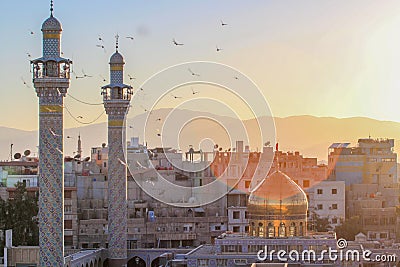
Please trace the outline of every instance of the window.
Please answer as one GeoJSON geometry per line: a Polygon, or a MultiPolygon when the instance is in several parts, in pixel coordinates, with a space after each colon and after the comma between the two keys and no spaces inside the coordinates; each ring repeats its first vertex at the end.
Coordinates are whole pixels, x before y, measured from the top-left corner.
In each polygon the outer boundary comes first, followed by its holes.
{"type": "Polygon", "coordinates": [[[233,211],[233,219],[240,219],[240,211],[233,211]]]}
{"type": "Polygon", "coordinates": [[[270,238],[275,236],[275,231],[274,227],[270,222],[268,225],[268,237],[270,238]]]}
{"type": "Polygon", "coordinates": [[[331,223],[333,224],[337,224],[338,222],[337,218],[332,218],[331,223]]]}
{"type": "Polygon", "coordinates": [[[337,194],[337,189],[335,188],[333,189],[332,190],[332,194],[337,194]]]}
{"type": "Polygon", "coordinates": [[[387,233],[380,233],[380,238],[383,239],[387,239],[388,236],[387,233]]]}
{"type": "Polygon", "coordinates": [[[240,232],[240,226],[233,226],[233,232],[236,233],[240,232]]]}
{"type": "Polygon", "coordinates": [[[72,220],[64,220],[64,229],[72,229],[72,220]]]}
{"type": "Polygon", "coordinates": [[[64,208],[64,212],[67,213],[71,212],[72,210],[72,206],[70,205],[65,205],[64,208]]]}
{"type": "Polygon", "coordinates": [[[64,236],[64,245],[67,246],[73,246],[73,236],[64,236]]]}
{"type": "Polygon", "coordinates": [[[308,180],[303,180],[303,187],[306,188],[310,187],[310,181],[308,180]]]}
{"type": "Polygon", "coordinates": [[[245,181],[245,187],[246,189],[250,188],[251,182],[252,181],[245,181]]]}
{"type": "Polygon", "coordinates": [[[215,231],[220,231],[221,230],[221,226],[215,226],[215,231]]]}
{"type": "Polygon", "coordinates": [[[249,226],[245,226],[245,232],[248,233],[249,231],[249,226]]]}
{"type": "Polygon", "coordinates": [[[317,194],[323,194],[323,189],[317,189],[317,194]]]}
{"type": "Polygon", "coordinates": [[[71,198],[71,191],[64,191],[64,198],[71,198]]]}
{"type": "Polygon", "coordinates": [[[103,167],[106,168],[107,166],[107,162],[103,162],[103,167]]]}
{"type": "Polygon", "coordinates": [[[248,213],[249,212],[245,211],[245,219],[248,219],[248,213]]]}
{"type": "Polygon", "coordinates": [[[284,223],[280,223],[279,230],[279,237],[285,237],[286,235],[286,228],[284,223]]]}
{"type": "Polygon", "coordinates": [[[318,210],[322,210],[323,209],[323,205],[322,204],[318,204],[317,207],[318,210]]]}
{"type": "Polygon", "coordinates": [[[338,208],[337,204],[332,204],[332,209],[336,210],[338,208]]]}

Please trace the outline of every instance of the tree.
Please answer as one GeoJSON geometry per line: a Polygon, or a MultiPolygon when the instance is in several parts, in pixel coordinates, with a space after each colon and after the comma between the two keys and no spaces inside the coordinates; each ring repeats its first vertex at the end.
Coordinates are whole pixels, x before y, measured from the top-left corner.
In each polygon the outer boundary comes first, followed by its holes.
{"type": "Polygon", "coordinates": [[[343,238],[347,240],[354,240],[356,235],[361,232],[365,234],[361,224],[360,225],[360,220],[359,216],[355,216],[341,222],[341,224],[335,228],[336,234],[337,234],[337,238],[343,238]]]}
{"type": "Polygon", "coordinates": [[[313,212],[312,215],[311,221],[307,224],[309,225],[309,230],[319,232],[326,232],[331,230],[332,229],[330,225],[329,220],[328,218],[321,218],[317,213],[313,212]]]}
{"type": "MultiPolygon", "coordinates": [[[[36,220],[38,212],[38,208],[37,197],[30,196],[27,192],[26,187],[23,183],[18,182],[15,186],[16,190],[13,198],[6,201],[0,201],[0,228],[4,231],[8,229],[13,229],[13,245],[17,246],[20,245],[38,245],[38,226],[36,220]]],[[[0,248],[4,245],[4,241],[0,244],[0,248]]]]}

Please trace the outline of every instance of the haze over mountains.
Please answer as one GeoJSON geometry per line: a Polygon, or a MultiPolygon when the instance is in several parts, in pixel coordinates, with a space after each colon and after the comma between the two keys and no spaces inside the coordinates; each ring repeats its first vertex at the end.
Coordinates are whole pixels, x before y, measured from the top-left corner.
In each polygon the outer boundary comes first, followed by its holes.
{"type": "MultiPolygon", "coordinates": [[[[341,119],[329,117],[317,117],[304,115],[281,118],[275,118],[276,130],[276,138],[281,151],[298,151],[306,157],[316,157],[320,160],[327,160],[328,146],[334,142],[348,142],[355,144],[359,138],[368,138],[369,134],[373,138],[395,138],[395,152],[400,153],[400,122],[380,121],[372,119],[359,117],[341,119]]],[[[164,146],[175,146],[178,142],[182,150],[186,151],[191,144],[196,150],[203,139],[202,147],[212,147],[211,143],[203,140],[207,137],[212,138],[225,150],[229,148],[228,135],[245,140],[245,136],[239,132],[233,133],[235,130],[224,131],[215,121],[220,122],[229,129],[237,129],[241,122],[235,118],[214,115],[204,112],[174,109],[173,121],[166,119],[166,128],[162,129],[163,123],[170,109],[160,109],[152,112],[147,120],[149,124],[146,128],[146,140],[149,147],[160,146],[162,139],[164,146]],[[195,117],[213,117],[215,122],[205,119],[199,119],[183,127],[186,122],[195,117]],[[182,128],[178,138],[177,132],[182,128]]],[[[107,123],[99,123],[65,130],[65,155],[72,155],[77,149],[77,137],[80,132],[85,157],[90,155],[90,148],[95,147],[107,142],[107,123]]],[[[22,152],[27,149],[37,153],[38,142],[37,131],[27,131],[4,127],[0,127],[0,160],[10,159],[10,144],[13,143],[13,153],[22,152]]],[[[132,118],[128,118],[127,127],[127,138],[139,134],[141,142],[143,142],[143,126],[148,114],[142,114],[132,118]]],[[[242,122],[249,129],[255,129],[254,125],[256,125],[254,119],[242,122]]],[[[249,130],[250,139],[258,137],[258,131],[249,130]]],[[[252,147],[252,150],[260,150],[262,147],[252,147]]],[[[265,142],[271,140],[257,140],[265,142]]]]}

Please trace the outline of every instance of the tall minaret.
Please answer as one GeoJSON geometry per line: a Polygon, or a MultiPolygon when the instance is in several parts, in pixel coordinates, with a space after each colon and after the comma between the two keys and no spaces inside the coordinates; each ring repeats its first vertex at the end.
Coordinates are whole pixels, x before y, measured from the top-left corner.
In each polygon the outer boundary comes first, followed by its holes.
{"type": "Polygon", "coordinates": [[[80,132],[78,136],[77,147],[77,153],[79,156],[79,158],[82,158],[82,145],[81,143],[80,132]]]}
{"type": "Polygon", "coordinates": [[[103,100],[106,113],[108,116],[108,144],[109,148],[108,157],[108,221],[109,243],[108,249],[110,266],[121,266],[126,264],[127,256],[127,182],[126,149],[126,142],[125,138],[126,132],[125,117],[129,108],[132,91],[132,87],[123,83],[123,72],[124,60],[122,56],[118,51],[118,34],[116,37],[116,52],[110,57],[110,84],[103,86],[102,89],[103,100]]]}
{"type": "Polygon", "coordinates": [[[66,95],[69,84],[70,73],[69,68],[72,62],[68,59],[60,58],[61,34],[62,28],[60,23],[53,15],[53,1],[51,1],[50,16],[42,25],[43,39],[43,57],[31,61],[33,68],[33,82],[39,101],[39,237],[40,255],[39,266],[46,266],[59,267],[64,266],[64,259],[63,255],[64,243],[64,236],[63,229],[64,223],[63,208],[64,184],[63,141],[63,99],[66,95]]]}

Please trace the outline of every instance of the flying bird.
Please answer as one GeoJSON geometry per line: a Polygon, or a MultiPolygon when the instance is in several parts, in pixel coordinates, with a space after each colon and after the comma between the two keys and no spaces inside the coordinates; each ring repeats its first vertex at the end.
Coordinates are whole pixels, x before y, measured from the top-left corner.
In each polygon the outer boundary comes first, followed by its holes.
{"type": "Polygon", "coordinates": [[[178,43],[174,38],[173,41],[174,45],[179,46],[185,45],[182,43],[178,43]]]}
{"type": "Polygon", "coordinates": [[[98,39],[99,41],[104,42],[104,41],[100,35],[99,34],[98,39]]]}
{"type": "Polygon", "coordinates": [[[54,136],[56,136],[57,137],[62,135],[57,134],[51,129],[49,129],[50,133],[54,136]]]}
{"type": "Polygon", "coordinates": [[[133,41],[134,39],[134,37],[130,36],[125,37],[128,39],[129,39],[133,41]]]}
{"type": "Polygon", "coordinates": [[[172,93],[171,95],[172,97],[176,99],[181,98],[183,97],[173,95],[172,93]]]}
{"type": "Polygon", "coordinates": [[[228,24],[223,22],[223,20],[221,20],[221,26],[227,26],[228,24]]]}
{"type": "Polygon", "coordinates": [[[28,53],[26,53],[28,58],[31,58],[31,54],[27,52],[28,53]]]}
{"type": "MultiPolygon", "coordinates": [[[[43,107],[49,112],[56,112],[56,110],[54,109],[52,109],[48,107],[43,107]]],[[[54,133],[54,132],[53,131],[53,133],[54,133]]]]}
{"type": "Polygon", "coordinates": [[[67,139],[72,138],[71,136],[66,136],[67,139]]]}
{"type": "Polygon", "coordinates": [[[34,32],[32,30],[28,29],[28,30],[32,36],[33,34],[34,36],[34,32]]]}
{"type": "Polygon", "coordinates": [[[148,111],[146,108],[141,105],[140,107],[146,112],[148,111]]]}
{"type": "Polygon", "coordinates": [[[194,96],[196,94],[200,92],[198,91],[196,91],[192,88],[191,87],[192,93],[194,96]]]}
{"type": "Polygon", "coordinates": [[[200,74],[193,72],[189,67],[188,70],[191,74],[193,76],[200,76],[200,74]]]}
{"type": "Polygon", "coordinates": [[[240,79],[236,76],[232,77],[237,80],[240,79]]]}
{"type": "Polygon", "coordinates": [[[136,161],[137,164],[140,168],[145,169],[147,168],[145,167],[138,161],[136,161]]]}
{"type": "Polygon", "coordinates": [[[161,118],[157,118],[156,121],[160,121],[160,123],[162,119],[161,118]]]}
{"type": "Polygon", "coordinates": [[[135,80],[137,78],[130,76],[132,75],[128,74],[129,79],[131,80],[135,80]]]}
{"type": "Polygon", "coordinates": [[[103,82],[107,82],[107,81],[102,75],[98,75],[102,78],[103,82]]]}
{"type": "Polygon", "coordinates": [[[78,119],[83,119],[83,116],[77,116],[78,119]]]}
{"type": "Polygon", "coordinates": [[[218,52],[222,50],[222,49],[217,46],[216,47],[216,51],[218,52]]]}
{"type": "Polygon", "coordinates": [[[21,79],[24,85],[28,88],[30,88],[30,87],[23,78],[22,76],[21,79]]]}
{"type": "Polygon", "coordinates": [[[118,159],[118,160],[122,165],[127,166],[127,164],[119,158],[118,159]]]}
{"type": "Polygon", "coordinates": [[[88,75],[86,74],[82,68],[82,71],[84,78],[88,77],[92,77],[94,76],[88,75]]]}
{"type": "Polygon", "coordinates": [[[106,50],[104,45],[101,45],[100,44],[96,45],[96,46],[104,50],[104,53],[106,53],[106,50]]]}

